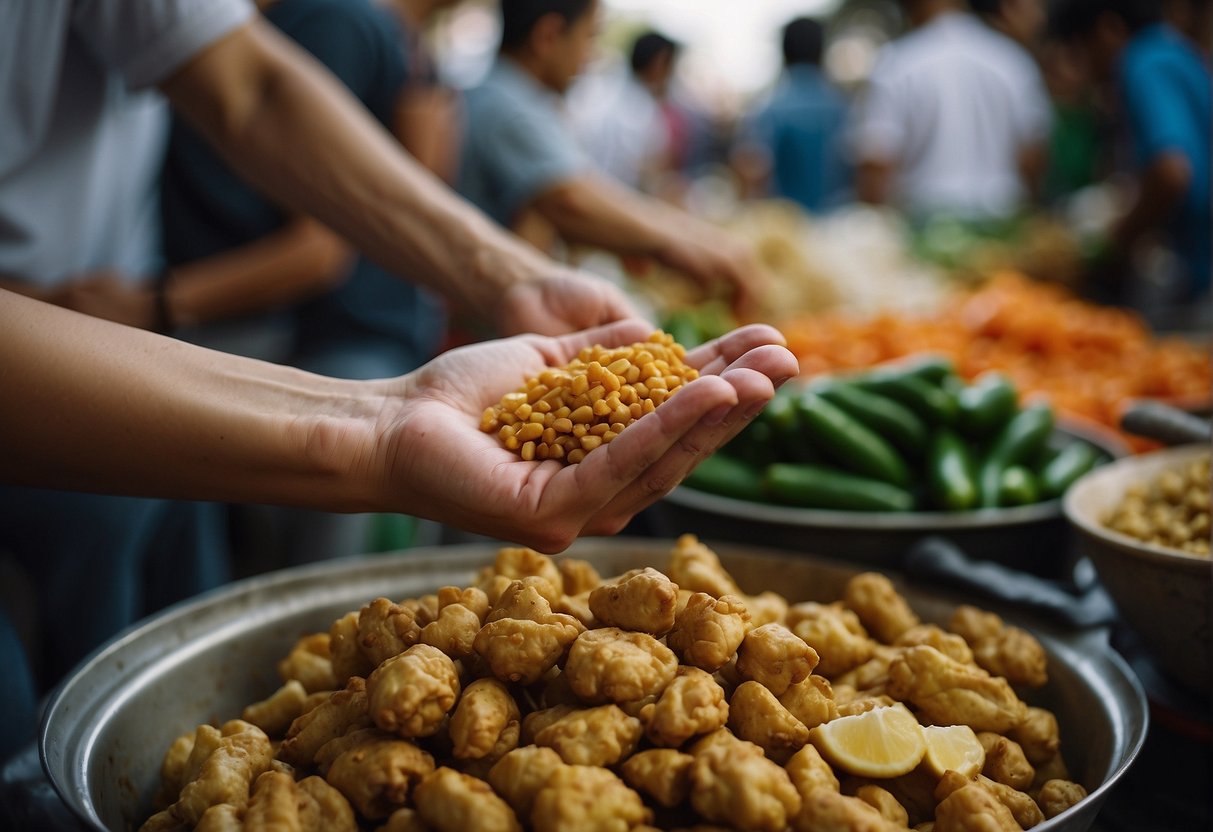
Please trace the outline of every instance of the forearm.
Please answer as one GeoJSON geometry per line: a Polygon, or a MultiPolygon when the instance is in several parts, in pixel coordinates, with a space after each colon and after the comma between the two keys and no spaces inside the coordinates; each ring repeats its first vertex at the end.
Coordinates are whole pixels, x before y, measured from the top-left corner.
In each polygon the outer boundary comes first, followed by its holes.
{"type": "Polygon", "coordinates": [[[235,169],[281,202],[316,217],[351,240],[360,251],[391,270],[422,282],[468,308],[488,315],[504,288],[553,268],[538,253],[506,235],[401,151],[395,139],[369,116],[323,67],[261,22],[255,22],[218,42],[162,85],[175,107],[212,141],[235,169]]]}
{"type": "Polygon", "coordinates": [[[659,256],[672,227],[682,223],[674,211],[652,199],[635,193],[601,176],[586,174],[560,183],[541,194],[532,203],[532,207],[556,228],[561,237],[568,243],[595,246],[623,256],[659,256]]]}
{"type": "Polygon", "coordinates": [[[314,220],[299,217],[282,229],[246,245],[174,268],[167,289],[167,303],[171,320],[177,325],[203,323],[256,312],[300,301],[333,286],[348,274],[354,251],[341,237],[314,220]]]}
{"type": "Polygon", "coordinates": [[[270,502],[351,510],[368,508],[371,491],[357,453],[383,404],[379,386],[337,381],[270,364],[214,352],[146,332],[92,318],[7,293],[0,293],[0,385],[6,405],[0,409],[0,480],[18,484],[100,492],[197,499],[270,502]]]}

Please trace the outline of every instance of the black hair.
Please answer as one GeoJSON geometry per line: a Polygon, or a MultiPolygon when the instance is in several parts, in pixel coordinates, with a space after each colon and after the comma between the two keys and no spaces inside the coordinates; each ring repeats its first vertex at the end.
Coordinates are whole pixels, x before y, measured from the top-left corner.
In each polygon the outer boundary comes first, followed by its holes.
{"type": "Polygon", "coordinates": [[[821,23],[811,18],[801,17],[792,20],[786,24],[783,30],[782,45],[785,65],[804,64],[820,65],[824,44],[824,29],[821,23]]]}
{"type": "Polygon", "coordinates": [[[502,22],[502,32],[501,49],[514,48],[525,44],[538,21],[548,14],[557,14],[564,18],[567,24],[573,23],[590,9],[595,0],[500,0],[500,7],[502,22]]]}
{"type": "Polygon", "coordinates": [[[1106,12],[1120,17],[1131,32],[1135,32],[1146,26],[1157,22],[1162,16],[1156,0],[1060,0],[1053,7],[1050,15],[1049,30],[1053,37],[1063,41],[1073,41],[1089,35],[1094,30],[1100,16],[1106,12]]]}
{"type": "Polygon", "coordinates": [[[651,30],[643,33],[634,41],[631,52],[631,65],[633,72],[640,74],[662,55],[668,52],[672,55],[678,51],[678,44],[661,33],[651,30]]]}
{"type": "Polygon", "coordinates": [[[1001,12],[1002,0],[968,0],[968,5],[973,12],[984,18],[991,17],[1001,12]]]}

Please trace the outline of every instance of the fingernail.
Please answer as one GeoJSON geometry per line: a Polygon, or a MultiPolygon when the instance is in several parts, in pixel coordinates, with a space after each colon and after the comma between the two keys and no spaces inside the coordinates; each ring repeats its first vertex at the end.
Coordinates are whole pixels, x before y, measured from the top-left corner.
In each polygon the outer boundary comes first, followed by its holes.
{"type": "Polygon", "coordinates": [[[743,418],[747,420],[751,419],[763,410],[766,404],[764,401],[760,401],[747,406],[743,412],[743,418]]]}
{"type": "Polygon", "coordinates": [[[704,423],[710,426],[718,425],[723,422],[725,418],[732,409],[733,405],[721,405],[708,412],[704,418],[704,423]]]}
{"type": "Polygon", "coordinates": [[[774,387],[779,388],[784,384],[791,380],[792,376],[785,376],[778,379],[773,382],[774,387]]]}

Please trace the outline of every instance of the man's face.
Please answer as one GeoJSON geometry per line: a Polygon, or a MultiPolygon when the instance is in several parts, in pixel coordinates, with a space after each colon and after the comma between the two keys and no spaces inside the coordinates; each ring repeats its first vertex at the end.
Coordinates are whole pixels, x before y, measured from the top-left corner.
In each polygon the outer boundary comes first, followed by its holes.
{"type": "Polygon", "coordinates": [[[600,24],[598,0],[594,0],[588,8],[577,18],[561,27],[548,43],[545,58],[545,82],[557,92],[564,93],[584,68],[590,59],[600,24]]]}

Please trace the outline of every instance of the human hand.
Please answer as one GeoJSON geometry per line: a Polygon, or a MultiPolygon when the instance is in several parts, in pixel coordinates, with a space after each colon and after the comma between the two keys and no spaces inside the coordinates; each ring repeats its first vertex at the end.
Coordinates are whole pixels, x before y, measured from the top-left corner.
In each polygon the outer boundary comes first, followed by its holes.
{"type": "Polygon", "coordinates": [[[636,317],[638,313],[621,290],[607,280],[574,270],[560,269],[539,278],[516,282],[505,290],[496,309],[496,323],[499,332],[505,336],[528,333],[547,335],[560,335],[636,317]]]}
{"type": "Polygon", "coordinates": [[[532,335],[483,343],[448,352],[403,379],[385,382],[385,407],[378,417],[374,455],[368,459],[382,504],[551,553],[561,551],[580,535],[617,533],[634,515],[674,488],[699,462],[734,436],[772,397],[776,387],[799,371],[779,332],[763,324],[742,328],[688,353],[687,360],[703,375],[580,463],[567,466],[555,460],[526,462],[502,446],[496,436],[478,430],[482,411],[545,367],[565,365],[584,347],[599,343],[611,347],[643,340],[653,329],[647,322],[633,319],[557,338],[532,335]]]}
{"type": "Polygon", "coordinates": [[[118,323],[143,329],[152,329],[155,324],[155,302],[152,292],[145,287],[134,285],[118,272],[106,270],[80,274],[55,291],[49,299],[52,303],[79,312],[118,323]]]}
{"type": "Polygon", "coordinates": [[[767,279],[748,247],[722,230],[689,216],[684,216],[668,227],[665,243],[657,250],[657,259],[665,265],[685,274],[701,286],[709,290],[722,286],[730,292],[733,311],[743,320],[751,318],[766,290],[767,279]]]}

